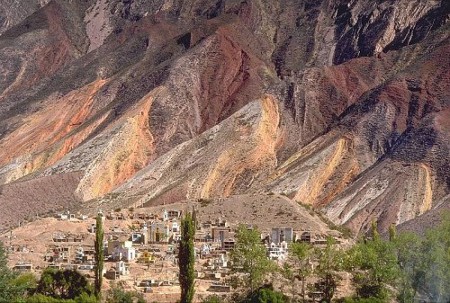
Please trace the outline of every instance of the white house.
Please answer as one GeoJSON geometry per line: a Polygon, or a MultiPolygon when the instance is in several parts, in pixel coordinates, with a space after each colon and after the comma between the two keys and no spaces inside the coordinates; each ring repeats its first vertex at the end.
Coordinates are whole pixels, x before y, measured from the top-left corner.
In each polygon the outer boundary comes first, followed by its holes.
{"type": "Polygon", "coordinates": [[[132,247],[132,241],[120,241],[114,240],[116,241],[109,241],[108,244],[108,254],[111,255],[114,260],[123,260],[130,261],[135,259],[136,257],[136,251],[134,247],[132,247]]]}

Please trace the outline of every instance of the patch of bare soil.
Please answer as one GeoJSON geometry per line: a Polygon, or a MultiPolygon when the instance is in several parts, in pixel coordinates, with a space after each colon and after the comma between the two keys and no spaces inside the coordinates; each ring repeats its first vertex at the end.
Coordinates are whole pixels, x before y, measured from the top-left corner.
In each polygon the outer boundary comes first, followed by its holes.
{"type": "Polygon", "coordinates": [[[16,182],[0,186],[0,232],[19,225],[20,222],[29,221],[35,218],[37,214],[49,214],[64,210],[71,209],[78,206],[80,202],[75,193],[76,188],[79,182],[79,173],[69,173],[65,174],[48,176],[20,182],[16,182]]]}

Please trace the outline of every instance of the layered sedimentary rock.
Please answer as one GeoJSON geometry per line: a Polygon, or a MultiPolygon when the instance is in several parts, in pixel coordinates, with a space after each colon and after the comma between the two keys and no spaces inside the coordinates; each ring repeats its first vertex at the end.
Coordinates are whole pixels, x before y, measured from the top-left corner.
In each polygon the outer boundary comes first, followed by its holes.
{"type": "Polygon", "coordinates": [[[10,224],[26,217],[26,213],[8,211],[16,205],[27,204],[107,208],[119,205],[172,203],[188,199],[238,197],[244,201],[249,194],[281,194],[295,202],[309,204],[322,211],[335,223],[347,225],[356,232],[365,232],[374,218],[383,231],[392,223],[399,224],[422,217],[447,203],[450,190],[450,76],[449,1],[376,1],[236,1],[207,0],[177,1],[97,1],[36,1],[15,11],[12,6],[0,4],[0,144],[0,209],[9,210],[0,217],[2,224],[10,224]],[[26,187],[27,182],[36,182],[18,199],[11,199],[11,192],[26,187]],[[33,188],[50,186],[48,198],[41,192],[35,198],[33,188]],[[70,178],[69,186],[61,187],[53,181],[59,177],[70,178]],[[56,194],[59,190],[65,192],[61,201],[56,194]]]}

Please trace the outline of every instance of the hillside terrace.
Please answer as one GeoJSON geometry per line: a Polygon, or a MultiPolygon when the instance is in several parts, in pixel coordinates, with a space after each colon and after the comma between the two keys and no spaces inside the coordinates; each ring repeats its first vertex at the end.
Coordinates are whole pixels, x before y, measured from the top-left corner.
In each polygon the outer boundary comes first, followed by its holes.
{"type": "MultiPolygon", "coordinates": [[[[119,282],[127,288],[143,292],[148,299],[162,301],[179,294],[177,255],[177,242],[181,236],[179,227],[182,211],[177,209],[164,209],[158,213],[149,208],[143,209],[109,212],[104,217],[104,231],[105,267],[104,272],[106,280],[119,282]]],[[[31,271],[39,275],[45,267],[64,269],[77,269],[89,278],[93,278],[95,227],[95,218],[67,213],[63,216],[59,215],[55,218],[45,218],[25,225],[11,233],[2,234],[1,239],[10,250],[10,266],[21,271],[31,271]]],[[[234,248],[234,227],[220,217],[215,219],[199,222],[195,238],[197,289],[197,296],[205,296],[212,293],[231,292],[231,287],[227,284],[230,273],[229,253],[234,248]]],[[[274,227],[262,230],[261,239],[266,245],[268,257],[282,263],[288,253],[287,243],[299,240],[323,245],[324,235],[310,230],[295,230],[291,227],[274,227]]]]}

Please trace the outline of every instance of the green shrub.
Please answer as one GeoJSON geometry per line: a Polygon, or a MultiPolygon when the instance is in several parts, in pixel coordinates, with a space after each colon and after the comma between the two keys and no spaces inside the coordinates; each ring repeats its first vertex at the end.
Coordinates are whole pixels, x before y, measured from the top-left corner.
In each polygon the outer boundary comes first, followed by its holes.
{"type": "Polygon", "coordinates": [[[364,298],[351,297],[347,297],[339,300],[336,302],[343,303],[385,303],[386,301],[386,300],[374,297],[364,298]]]}
{"type": "Polygon", "coordinates": [[[216,295],[211,295],[202,300],[202,303],[222,303],[225,301],[222,298],[216,295]]]}
{"type": "Polygon", "coordinates": [[[74,301],[77,303],[97,303],[98,301],[97,297],[94,294],[90,295],[86,293],[82,293],[82,294],[75,298],[74,301]]]}
{"type": "Polygon", "coordinates": [[[76,303],[74,300],[70,299],[63,299],[55,298],[41,294],[36,294],[32,296],[27,298],[26,299],[25,303],[76,303]]]}
{"type": "Polygon", "coordinates": [[[109,289],[107,293],[105,302],[108,303],[144,303],[147,301],[145,301],[142,293],[140,293],[133,291],[126,291],[122,288],[118,286],[114,285],[111,289],[109,289]]]}
{"type": "Polygon", "coordinates": [[[243,301],[246,303],[284,303],[288,302],[288,299],[280,292],[273,290],[271,286],[266,286],[260,288],[248,296],[246,300],[243,301]]]}
{"type": "Polygon", "coordinates": [[[29,297],[25,298],[20,301],[16,301],[15,303],[98,303],[98,301],[96,297],[92,295],[89,295],[85,293],[82,293],[82,294],[74,299],[66,299],[56,298],[48,296],[41,294],[35,294],[29,297]]]}
{"type": "Polygon", "coordinates": [[[201,198],[200,197],[197,201],[200,203],[201,207],[205,207],[211,203],[212,203],[212,199],[201,198]]]}
{"type": "Polygon", "coordinates": [[[58,299],[74,299],[86,293],[89,295],[93,294],[93,290],[88,280],[76,270],[58,270],[50,268],[46,268],[42,274],[35,291],[36,295],[40,294],[46,296],[58,299]]]}

